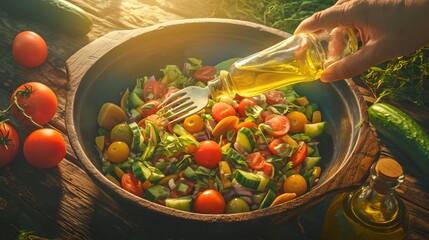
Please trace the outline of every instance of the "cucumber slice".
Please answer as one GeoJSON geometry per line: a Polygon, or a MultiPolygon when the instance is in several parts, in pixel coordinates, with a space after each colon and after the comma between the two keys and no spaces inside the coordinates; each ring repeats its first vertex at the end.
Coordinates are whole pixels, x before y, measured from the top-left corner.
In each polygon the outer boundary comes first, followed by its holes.
{"type": "Polygon", "coordinates": [[[305,134],[311,138],[316,137],[323,133],[326,125],[326,121],[324,121],[322,122],[309,124],[305,124],[304,127],[304,134],[305,134]]]}
{"type": "Polygon", "coordinates": [[[151,201],[156,201],[160,199],[163,199],[168,197],[170,193],[170,191],[168,188],[161,185],[154,185],[144,191],[144,198],[151,201]]]}
{"type": "Polygon", "coordinates": [[[183,175],[186,179],[195,180],[197,177],[197,175],[195,171],[189,166],[188,166],[183,173],[183,175]]]}
{"type": "Polygon", "coordinates": [[[192,196],[182,196],[184,197],[174,198],[167,198],[165,202],[167,207],[168,207],[184,211],[188,211],[189,212],[191,211],[192,201],[192,196]]]}
{"type": "Polygon", "coordinates": [[[131,91],[129,95],[128,99],[131,104],[133,108],[136,108],[142,105],[143,103],[144,105],[144,101],[137,95],[135,91],[131,91]]]}
{"type": "Polygon", "coordinates": [[[234,173],[234,177],[238,183],[245,187],[253,190],[257,190],[261,181],[261,179],[258,175],[248,172],[247,172],[237,169],[234,173]]]}
{"type": "Polygon", "coordinates": [[[179,124],[174,124],[172,128],[173,133],[177,134],[178,136],[187,135],[192,135],[179,124]]]}
{"type": "Polygon", "coordinates": [[[237,133],[236,142],[248,153],[252,153],[256,143],[256,142],[252,131],[250,129],[246,128],[241,128],[237,133]]]}
{"type": "Polygon", "coordinates": [[[266,208],[270,206],[271,206],[272,202],[274,201],[276,196],[274,192],[270,189],[269,189],[262,202],[260,205],[260,209],[266,208]]]}
{"type": "Polygon", "coordinates": [[[152,173],[149,168],[142,163],[140,162],[136,162],[136,163],[132,165],[132,169],[133,175],[143,183],[152,175],[152,173]]]}
{"type": "Polygon", "coordinates": [[[158,128],[153,122],[147,121],[146,124],[146,135],[149,139],[149,141],[155,145],[159,144],[161,142],[161,138],[159,133],[159,129],[158,128]]]}
{"type": "Polygon", "coordinates": [[[129,123],[129,126],[132,132],[133,137],[131,147],[134,150],[139,150],[140,148],[140,146],[144,141],[143,135],[141,133],[140,128],[137,124],[136,122],[131,122],[133,123],[129,123]]]}
{"type": "Polygon", "coordinates": [[[321,157],[319,156],[315,157],[306,157],[304,160],[303,165],[303,169],[310,169],[318,163],[321,159],[321,157]]]}

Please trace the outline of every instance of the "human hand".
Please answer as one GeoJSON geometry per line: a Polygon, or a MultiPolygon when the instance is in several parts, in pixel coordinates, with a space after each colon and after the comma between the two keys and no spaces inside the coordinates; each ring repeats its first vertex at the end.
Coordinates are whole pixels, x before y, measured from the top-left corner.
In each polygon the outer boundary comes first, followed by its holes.
{"type": "Polygon", "coordinates": [[[353,77],[365,71],[372,66],[374,66],[396,57],[408,54],[428,44],[429,44],[429,31],[428,27],[429,19],[429,0],[352,0],[348,1],[344,0],[339,0],[336,4],[329,8],[314,14],[310,17],[304,20],[296,29],[295,34],[305,32],[315,32],[325,29],[331,29],[337,27],[348,27],[357,30],[362,44],[361,48],[355,53],[332,64],[323,72],[320,79],[327,82],[353,77]]]}

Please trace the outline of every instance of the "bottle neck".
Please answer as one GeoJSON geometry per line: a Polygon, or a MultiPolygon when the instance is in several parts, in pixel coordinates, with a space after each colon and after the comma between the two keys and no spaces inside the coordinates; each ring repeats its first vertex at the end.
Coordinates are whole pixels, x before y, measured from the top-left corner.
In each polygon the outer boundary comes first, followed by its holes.
{"type": "Polygon", "coordinates": [[[223,96],[228,96],[234,99],[236,92],[233,90],[229,74],[228,72],[223,70],[224,71],[221,71],[218,77],[213,80],[208,82],[208,86],[211,93],[211,97],[216,100],[223,96]]]}
{"type": "Polygon", "coordinates": [[[395,180],[388,180],[377,174],[375,168],[375,164],[371,168],[370,183],[363,187],[351,197],[350,201],[352,213],[363,222],[370,224],[394,224],[399,221],[401,221],[402,216],[404,210],[399,198],[394,193],[396,188],[402,183],[404,179],[403,175],[395,180]]]}

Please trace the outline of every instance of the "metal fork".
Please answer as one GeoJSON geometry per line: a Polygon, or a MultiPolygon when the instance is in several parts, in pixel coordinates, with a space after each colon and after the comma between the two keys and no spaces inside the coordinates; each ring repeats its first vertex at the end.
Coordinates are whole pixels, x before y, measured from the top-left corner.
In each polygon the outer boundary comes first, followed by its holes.
{"type": "Polygon", "coordinates": [[[203,88],[201,87],[191,86],[180,90],[167,98],[159,105],[163,107],[157,112],[161,112],[163,117],[170,123],[175,123],[180,121],[190,116],[199,112],[206,107],[208,103],[210,92],[209,86],[203,88]]]}

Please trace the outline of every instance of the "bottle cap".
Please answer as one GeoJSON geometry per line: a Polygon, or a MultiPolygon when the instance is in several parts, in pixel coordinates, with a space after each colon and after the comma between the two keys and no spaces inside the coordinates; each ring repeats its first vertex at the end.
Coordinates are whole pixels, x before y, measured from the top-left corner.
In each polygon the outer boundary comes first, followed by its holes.
{"type": "Polygon", "coordinates": [[[395,181],[399,179],[403,174],[403,170],[401,166],[398,162],[391,158],[382,158],[380,159],[379,159],[375,167],[375,170],[378,176],[379,176],[383,179],[389,181],[395,181]]]}

